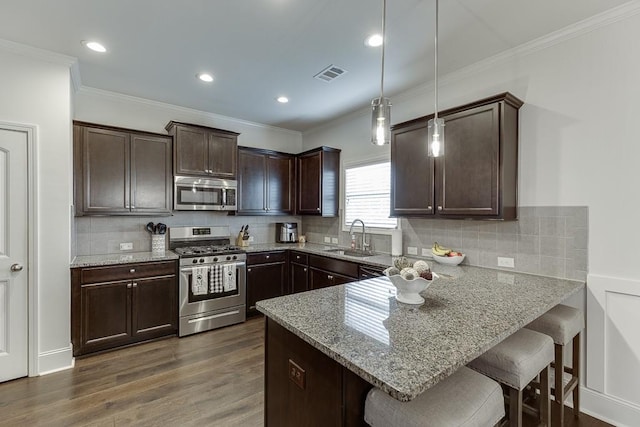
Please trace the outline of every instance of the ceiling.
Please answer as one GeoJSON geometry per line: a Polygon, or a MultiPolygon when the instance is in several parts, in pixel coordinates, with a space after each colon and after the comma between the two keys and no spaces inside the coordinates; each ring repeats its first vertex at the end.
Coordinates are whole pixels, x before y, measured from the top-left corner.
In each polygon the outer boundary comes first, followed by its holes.
{"type": "MultiPolygon", "coordinates": [[[[0,19],[0,38],[76,57],[83,86],[116,92],[293,130],[304,131],[369,105],[380,89],[380,48],[364,47],[365,37],[381,29],[382,0],[134,0],[2,0],[0,19]],[[312,77],[332,63],[349,71],[329,84],[312,77]],[[100,55],[81,46],[81,40],[95,40],[104,44],[109,52],[100,55]],[[202,83],[194,76],[202,71],[209,71],[216,77],[213,83],[202,83]],[[284,94],[290,98],[289,104],[279,104],[274,99],[284,94]]],[[[445,0],[440,2],[439,73],[445,74],[623,4],[628,0],[445,0]]],[[[385,77],[385,95],[392,96],[433,80],[433,37],[435,0],[388,0],[387,5],[387,33],[385,77]]]]}

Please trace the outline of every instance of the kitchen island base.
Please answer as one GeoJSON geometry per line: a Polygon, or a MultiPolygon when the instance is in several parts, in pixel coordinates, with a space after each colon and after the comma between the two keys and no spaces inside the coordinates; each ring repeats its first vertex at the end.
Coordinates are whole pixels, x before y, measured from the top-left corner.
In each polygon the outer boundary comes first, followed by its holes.
{"type": "Polygon", "coordinates": [[[265,328],[265,426],[365,426],[364,417],[364,405],[366,396],[372,385],[281,326],[266,316],[265,328]]]}

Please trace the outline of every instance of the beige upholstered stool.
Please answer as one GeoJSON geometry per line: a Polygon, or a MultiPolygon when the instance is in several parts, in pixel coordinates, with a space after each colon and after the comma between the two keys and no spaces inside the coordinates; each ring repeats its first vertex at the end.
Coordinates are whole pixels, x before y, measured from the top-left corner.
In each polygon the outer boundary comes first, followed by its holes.
{"type": "Polygon", "coordinates": [[[557,403],[559,404],[558,425],[562,426],[564,422],[564,401],[573,391],[573,415],[577,418],[579,414],[580,341],[580,333],[584,326],[584,317],[581,310],[564,305],[557,305],[534,321],[525,328],[549,335],[555,343],[554,376],[553,394],[557,403]],[[572,341],[572,368],[564,367],[564,347],[572,341]],[[563,372],[571,373],[571,379],[565,388],[563,384],[563,372]]]}
{"type": "Polygon", "coordinates": [[[504,403],[501,387],[494,381],[465,367],[461,367],[458,371],[418,396],[414,400],[407,402],[401,402],[393,398],[380,389],[374,388],[368,393],[365,404],[365,420],[370,426],[395,427],[427,426],[439,427],[443,426],[452,427],[494,426],[505,416],[504,403]]]}
{"type": "Polygon", "coordinates": [[[475,370],[496,380],[509,388],[509,426],[522,426],[523,392],[524,388],[539,375],[541,392],[540,409],[540,417],[543,423],[549,425],[550,418],[549,375],[549,366],[553,360],[554,354],[553,340],[549,336],[527,329],[521,329],[498,344],[467,365],[475,370]]]}

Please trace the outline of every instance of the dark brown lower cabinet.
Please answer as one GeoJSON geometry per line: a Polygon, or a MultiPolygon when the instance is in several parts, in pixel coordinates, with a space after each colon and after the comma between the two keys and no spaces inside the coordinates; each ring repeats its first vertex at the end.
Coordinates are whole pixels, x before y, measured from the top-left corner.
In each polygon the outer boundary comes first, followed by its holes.
{"type": "Polygon", "coordinates": [[[265,426],[364,426],[364,404],[367,393],[372,386],[364,380],[267,317],[266,323],[265,368],[265,426]]]}
{"type": "Polygon", "coordinates": [[[247,316],[259,314],[256,308],[256,302],[265,299],[281,296],[286,294],[288,289],[288,274],[287,251],[276,251],[251,254],[247,255],[247,278],[246,282],[247,292],[247,301],[246,306],[247,316]]]}
{"type": "Polygon", "coordinates": [[[291,293],[296,293],[305,291],[309,290],[309,269],[307,265],[295,263],[292,262],[290,265],[290,289],[291,293]]]}
{"type": "Polygon", "coordinates": [[[74,357],[160,337],[177,334],[177,261],[165,261],[96,267],[76,268],[72,270],[71,320],[73,351],[74,357]]]}
{"type": "Polygon", "coordinates": [[[315,289],[352,282],[358,280],[359,274],[358,264],[333,258],[314,255],[309,255],[309,289],[315,289]]]}

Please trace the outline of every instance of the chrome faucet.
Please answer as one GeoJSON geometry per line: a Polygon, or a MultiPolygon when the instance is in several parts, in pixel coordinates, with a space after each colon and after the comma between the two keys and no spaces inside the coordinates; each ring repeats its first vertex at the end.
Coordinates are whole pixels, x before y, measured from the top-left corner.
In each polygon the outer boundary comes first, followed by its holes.
{"type": "MultiPolygon", "coordinates": [[[[356,222],[360,222],[362,225],[362,238],[361,245],[360,249],[361,249],[363,253],[369,245],[365,240],[365,235],[366,231],[365,230],[365,226],[364,222],[360,219],[355,218],[352,222],[350,227],[349,234],[352,235],[353,228],[356,222]]],[[[356,249],[358,249],[357,247],[356,245],[356,249]]]]}

